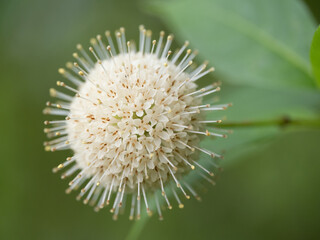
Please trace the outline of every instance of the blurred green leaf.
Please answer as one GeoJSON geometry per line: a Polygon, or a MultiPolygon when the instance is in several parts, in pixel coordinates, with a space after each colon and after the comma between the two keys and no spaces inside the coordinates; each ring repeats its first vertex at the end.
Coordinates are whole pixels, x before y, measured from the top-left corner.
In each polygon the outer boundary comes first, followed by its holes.
{"type": "Polygon", "coordinates": [[[301,1],[295,0],[285,0],[281,1],[275,0],[264,1],[248,0],[239,1],[235,0],[226,1],[222,0],[203,0],[199,1],[185,0],[176,0],[163,2],[154,1],[153,10],[173,29],[175,34],[191,41],[194,47],[199,48],[201,54],[213,63],[220,75],[224,76],[225,80],[234,83],[238,83],[268,87],[294,87],[313,88],[314,84],[308,55],[310,44],[315,28],[315,22],[301,1]]]}
{"type": "Polygon", "coordinates": [[[318,86],[320,87],[320,28],[319,26],[315,33],[313,39],[310,52],[310,56],[313,70],[318,86]]]}

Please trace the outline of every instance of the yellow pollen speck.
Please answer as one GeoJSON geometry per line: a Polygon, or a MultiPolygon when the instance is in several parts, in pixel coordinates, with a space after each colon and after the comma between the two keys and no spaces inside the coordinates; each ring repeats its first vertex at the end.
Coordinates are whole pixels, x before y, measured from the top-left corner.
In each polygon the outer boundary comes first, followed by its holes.
{"type": "Polygon", "coordinates": [[[50,96],[52,97],[56,97],[57,92],[56,91],[54,88],[50,88],[49,92],[50,90],[50,96]]]}
{"type": "Polygon", "coordinates": [[[59,68],[58,71],[60,74],[64,75],[65,73],[65,69],[63,68],[59,68]]]}

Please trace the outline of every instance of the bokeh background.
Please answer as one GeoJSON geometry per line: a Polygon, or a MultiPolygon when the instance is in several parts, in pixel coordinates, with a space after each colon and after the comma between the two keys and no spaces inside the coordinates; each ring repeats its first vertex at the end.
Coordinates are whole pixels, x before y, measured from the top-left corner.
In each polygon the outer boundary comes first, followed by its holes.
{"type": "MultiPolygon", "coordinates": [[[[234,15],[221,13],[219,19],[210,14],[210,3],[206,12],[201,11],[208,1],[176,1],[159,1],[154,4],[149,1],[99,0],[0,0],[0,114],[1,128],[0,147],[1,151],[0,168],[0,239],[124,239],[136,223],[129,221],[126,214],[115,223],[106,209],[97,213],[91,208],[76,201],[74,194],[68,195],[64,193],[68,181],[62,181],[58,175],[53,175],[51,169],[63,160],[69,154],[44,152],[42,143],[45,139],[43,132],[43,121],[47,119],[41,112],[49,98],[48,91],[60,77],[56,70],[69,61],[77,43],[88,43],[89,38],[108,29],[113,31],[122,26],[126,27],[127,36],[137,40],[139,24],[143,24],[157,35],[160,30],[175,33],[177,45],[182,44],[185,38],[193,40],[191,45],[200,51],[199,60],[209,59],[218,71],[199,84],[204,84],[214,79],[222,81],[221,102],[231,102],[235,105],[225,114],[230,122],[276,119],[288,116],[295,118],[319,118],[320,106],[319,91],[308,77],[285,67],[281,61],[262,61],[270,58],[270,54],[251,44],[249,32],[245,32],[244,37],[221,31],[221,21],[233,26],[234,15]],[[193,27],[197,32],[190,31],[193,27]]],[[[203,201],[188,200],[183,210],[175,209],[164,213],[165,221],[160,222],[153,216],[142,229],[139,239],[238,239],[320,239],[320,188],[320,130],[308,127],[275,127],[237,127],[228,139],[204,143],[226,153],[223,162],[224,171],[220,174],[215,187],[206,186],[200,189],[203,201]]],[[[250,22],[258,24],[256,36],[262,37],[258,29],[274,32],[281,25],[285,29],[272,37],[282,39],[290,38],[303,58],[307,60],[312,37],[320,18],[320,4],[319,0],[295,1],[234,0],[222,1],[210,1],[228,9],[239,9],[250,22]],[[271,16],[274,21],[266,21],[271,16]]]]}

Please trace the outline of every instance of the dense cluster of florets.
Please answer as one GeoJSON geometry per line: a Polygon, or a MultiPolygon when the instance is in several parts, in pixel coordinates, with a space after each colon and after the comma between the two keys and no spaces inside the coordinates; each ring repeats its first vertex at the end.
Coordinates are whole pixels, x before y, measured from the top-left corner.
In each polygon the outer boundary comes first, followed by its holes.
{"type": "MultiPolygon", "coordinates": [[[[184,187],[192,194],[197,197],[193,188],[186,182],[181,183],[181,179],[192,169],[198,168],[209,176],[213,174],[197,162],[200,151],[214,158],[220,155],[199,147],[200,137],[213,135],[224,138],[223,134],[209,132],[206,128],[206,123],[217,123],[221,120],[204,120],[204,111],[222,110],[227,106],[223,105],[211,106],[203,102],[203,97],[220,90],[216,83],[198,90],[196,81],[213,70],[213,68],[206,70],[206,62],[194,69],[193,60],[196,54],[187,49],[188,41],[171,57],[172,53],[169,49],[172,41],[172,36],[168,35],[166,43],[162,45],[164,33],[160,33],[159,41],[151,40],[151,32],[140,26],[140,42],[138,50],[131,42],[126,42],[123,27],[116,34],[118,54],[109,32],[105,32],[109,45],[105,46],[100,35],[90,41],[92,45],[89,49],[96,61],[94,62],[79,44],[77,47],[82,56],[75,53],[74,57],[78,60],[74,64],[68,63],[67,67],[81,77],[79,78],[64,69],[59,69],[60,73],[74,84],[75,88],[60,81],[56,84],[74,93],[74,97],[54,89],[50,90],[51,95],[60,99],[57,103],[48,102],[44,113],[65,116],[65,120],[45,121],[53,127],[45,129],[49,137],[59,136],[60,137],[45,143],[46,149],[51,151],[67,149],[72,149],[75,154],[53,170],[56,171],[69,165],[72,166],[61,176],[64,178],[75,174],[74,178],[69,184],[68,192],[83,185],[78,199],[86,195],[84,202],[97,203],[96,211],[109,203],[114,192],[115,196],[111,210],[116,218],[127,195],[132,195],[130,218],[134,216],[135,208],[137,218],[140,218],[140,202],[143,195],[147,211],[150,212],[147,195],[160,189],[169,209],[171,205],[164,189],[172,181],[188,199],[189,196],[184,187]]],[[[178,202],[180,207],[183,206],[173,187],[171,190],[178,202]]],[[[156,204],[159,215],[162,216],[158,198],[156,196],[156,204]]]]}

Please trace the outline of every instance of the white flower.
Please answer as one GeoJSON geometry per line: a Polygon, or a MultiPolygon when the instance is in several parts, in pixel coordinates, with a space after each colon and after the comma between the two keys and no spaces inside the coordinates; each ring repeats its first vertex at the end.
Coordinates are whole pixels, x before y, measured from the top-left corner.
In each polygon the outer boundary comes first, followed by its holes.
{"type": "MultiPolygon", "coordinates": [[[[210,133],[206,128],[206,123],[220,122],[220,120],[204,121],[205,111],[223,110],[227,105],[211,106],[203,102],[203,97],[220,90],[215,83],[197,91],[196,81],[214,69],[205,70],[207,63],[194,67],[193,60],[196,54],[186,49],[188,41],[171,57],[170,47],[173,37],[169,35],[164,45],[164,33],[160,32],[160,39],[151,41],[151,31],[147,31],[140,25],[140,40],[138,49],[130,42],[126,42],[124,28],[116,33],[118,52],[108,30],[105,34],[110,45],[106,46],[100,35],[90,41],[93,46],[89,48],[95,61],[84,51],[81,45],[77,46],[81,56],[77,52],[72,55],[78,60],[75,64],[67,63],[68,71],[62,68],[58,71],[71,82],[70,86],[58,80],[57,85],[64,88],[76,96],[70,96],[63,91],[50,90],[51,96],[59,99],[57,103],[47,102],[46,114],[65,116],[65,120],[46,121],[45,124],[53,127],[44,129],[49,137],[60,136],[45,143],[46,149],[50,151],[71,149],[75,154],[53,170],[56,171],[65,167],[70,167],[62,174],[62,178],[74,175],[73,179],[69,184],[68,192],[82,186],[78,199],[85,197],[84,204],[90,200],[97,210],[109,204],[113,196],[114,199],[111,211],[116,219],[126,195],[132,195],[130,218],[140,218],[140,206],[142,196],[148,212],[150,212],[147,195],[160,189],[169,208],[172,207],[163,188],[173,182],[188,199],[188,191],[197,197],[193,188],[186,182],[182,183],[180,179],[195,167],[206,174],[213,175],[196,161],[200,152],[206,153],[212,157],[220,156],[198,146],[202,136],[212,135],[224,137],[224,134],[210,133]]],[[[181,208],[183,206],[176,191],[171,189],[181,208]]],[[[156,204],[160,219],[162,216],[157,196],[156,204]]]]}

